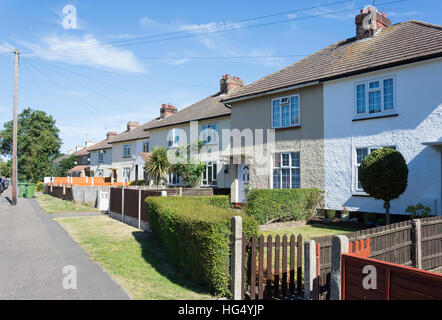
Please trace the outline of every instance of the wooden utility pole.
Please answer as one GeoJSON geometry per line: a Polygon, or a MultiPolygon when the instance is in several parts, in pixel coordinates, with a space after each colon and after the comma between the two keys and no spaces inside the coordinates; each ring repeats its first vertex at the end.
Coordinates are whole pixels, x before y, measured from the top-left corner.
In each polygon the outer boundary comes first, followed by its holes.
{"type": "Polygon", "coordinates": [[[15,51],[15,62],[14,83],[14,87],[13,110],[13,143],[12,166],[12,199],[11,204],[16,206],[17,202],[17,186],[18,188],[17,181],[17,139],[18,123],[17,119],[18,105],[18,77],[19,55],[19,51],[17,48],[15,51]]]}

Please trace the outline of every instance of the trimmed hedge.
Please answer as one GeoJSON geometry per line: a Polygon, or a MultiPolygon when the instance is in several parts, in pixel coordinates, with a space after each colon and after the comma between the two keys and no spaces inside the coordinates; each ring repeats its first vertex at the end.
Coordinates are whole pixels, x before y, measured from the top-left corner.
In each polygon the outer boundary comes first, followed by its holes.
{"type": "Polygon", "coordinates": [[[281,221],[304,220],[312,216],[317,208],[319,207],[322,201],[322,196],[323,192],[315,188],[305,189],[253,189],[247,192],[247,202],[245,208],[246,213],[254,218],[258,223],[263,224],[270,222],[281,221]]]}
{"type": "Polygon", "coordinates": [[[177,269],[196,283],[205,287],[213,294],[220,296],[230,297],[229,285],[231,277],[229,272],[230,250],[231,218],[236,215],[241,215],[243,219],[243,231],[248,238],[258,233],[258,226],[254,219],[236,211],[217,207],[209,203],[219,204],[225,202],[218,196],[213,197],[147,197],[146,201],[150,224],[153,231],[161,240],[170,257],[172,263],[177,269]]]}
{"type": "Polygon", "coordinates": [[[228,209],[231,207],[230,197],[225,195],[217,195],[215,196],[198,196],[190,197],[200,201],[203,203],[214,206],[219,208],[228,209]]]}

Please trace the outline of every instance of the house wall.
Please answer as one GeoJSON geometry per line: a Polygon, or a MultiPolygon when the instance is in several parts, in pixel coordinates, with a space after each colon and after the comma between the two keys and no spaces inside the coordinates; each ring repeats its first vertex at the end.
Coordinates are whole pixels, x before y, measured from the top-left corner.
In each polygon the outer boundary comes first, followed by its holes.
{"type": "MultiPolygon", "coordinates": [[[[190,123],[184,124],[151,130],[150,131],[150,139],[149,152],[153,151],[155,147],[162,147],[167,148],[167,142],[168,132],[173,128],[182,130],[183,134],[184,135],[180,135],[180,145],[187,144],[191,142],[190,131],[190,123]]],[[[216,123],[219,136],[218,143],[212,145],[209,147],[213,150],[220,150],[221,142],[222,141],[221,134],[223,129],[230,129],[230,117],[221,117],[213,119],[198,121],[198,134],[200,135],[203,129],[203,125],[207,124],[216,123]]],[[[217,168],[217,188],[230,188],[230,172],[225,175],[224,171],[227,167],[222,163],[218,163],[217,168]]],[[[202,134],[200,138],[202,141],[202,134]]]]}
{"type": "MultiPolygon", "coordinates": [[[[123,168],[127,167],[130,168],[130,181],[135,180],[135,167],[134,162],[135,158],[131,157],[137,155],[144,150],[142,148],[144,141],[149,141],[149,139],[141,139],[135,140],[122,142],[112,143],[112,168],[117,168],[117,182],[123,182],[123,168]],[[123,157],[123,146],[126,144],[130,144],[131,156],[129,157],[123,157]]],[[[143,179],[143,170],[139,167],[138,173],[139,179],[143,179]]]]}
{"type": "Polygon", "coordinates": [[[422,145],[423,142],[440,140],[442,135],[442,93],[441,89],[442,77],[442,58],[417,63],[332,81],[324,84],[325,146],[325,191],[326,207],[330,209],[340,209],[344,207],[354,210],[384,213],[383,201],[367,197],[355,196],[355,147],[387,146],[395,145],[405,158],[409,169],[408,188],[398,199],[391,201],[391,213],[404,214],[407,205],[415,205],[420,202],[432,208],[433,212],[441,213],[441,152],[434,147],[422,145]],[[352,121],[355,107],[354,83],[358,81],[387,75],[394,75],[396,84],[396,99],[398,116],[360,121],[352,121]]]}
{"type": "Polygon", "coordinates": [[[97,170],[103,170],[103,177],[107,177],[111,176],[112,172],[112,171],[108,169],[112,167],[112,148],[106,148],[108,149],[103,149],[104,151],[103,158],[103,162],[99,162],[98,159],[98,154],[102,151],[100,150],[91,151],[90,156],[90,170],[94,172],[94,176],[98,176],[97,174],[97,170]]]}
{"type": "MultiPolygon", "coordinates": [[[[315,187],[324,190],[324,177],[323,164],[324,160],[323,139],[323,96],[321,84],[256,98],[244,101],[240,101],[231,103],[231,128],[242,130],[250,128],[254,133],[256,129],[264,129],[264,152],[255,152],[250,167],[250,184],[252,188],[266,188],[270,190],[273,186],[272,178],[273,152],[300,152],[301,188],[315,187]],[[266,130],[271,129],[272,113],[271,105],[272,99],[300,93],[300,109],[301,123],[300,127],[279,129],[275,129],[275,143],[274,147],[266,143],[266,130]]],[[[231,179],[232,195],[235,195],[236,175],[231,179]]],[[[254,141],[255,147],[258,142],[254,141]]]]}

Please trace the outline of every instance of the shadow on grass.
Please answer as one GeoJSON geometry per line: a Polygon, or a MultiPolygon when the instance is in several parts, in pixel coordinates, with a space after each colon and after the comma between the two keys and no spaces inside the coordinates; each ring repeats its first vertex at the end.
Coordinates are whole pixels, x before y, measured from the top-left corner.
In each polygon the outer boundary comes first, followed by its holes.
{"type": "Polygon", "coordinates": [[[141,246],[143,258],[160,274],[181,287],[195,292],[195,293],[208,295],[210,294],[207,290],[187,279],[185,275],[179,272],[170,262],[166,250],[158,238],[153,233],[141,231],[132,232],[132,234],[141,246]]]}

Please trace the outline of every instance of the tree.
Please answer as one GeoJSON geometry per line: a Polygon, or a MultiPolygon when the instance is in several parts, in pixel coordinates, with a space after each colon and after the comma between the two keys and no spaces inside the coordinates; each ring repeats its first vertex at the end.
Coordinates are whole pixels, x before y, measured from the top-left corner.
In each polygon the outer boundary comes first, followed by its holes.
{"type": "Polygon", "coordinates": [[[167,149],[160,147],[156,147],[153,151],[151,157],[146,161],[145,168],[145,173],[149,175],[149,176],[157,187],[157,189],[162,180],[163,181],[170,172],[171,168],[170,161],[169,163],[167,149]]]}
{"type": "Polygon", "coordinates": [[[173,171],[177,173],[183,180],[184,186],[189,187],[196,187],[200,186],[202,174],[207,166],[203,163],[193,163],[191,156],[192,147],[195,151],[199,152],[203,145],[203,141],[198,141],[188,145],[184,145],[179,147],[176,153],[177,158],[181,155],[185,156],[184,157],[184,161],[180,161],[173,165],[173,171]]]}
{"type": "Polygon", "coordinates": [[[5,177],[11,177],[12,166],[12,162],[11,160],[3,161],[0,157],[0,176],[5,177]]]}
{"type": "MultiPolygon", "coordinates": [[[[18,179],[25,179],[34,182],[41,181],[46,176],[52,176],[53,172],[52,160],[58,156],[61,144],[61,140],[59,137],[59,129],[56,127],[54,118],[42,111],[26,108],[18,117],[18,138],[17,143],[18,165],[18,179]]],[[[0,133],[0,151],[3,156],[12,156],[12,121],[9,121],[4,124],[4,128],[0,133]]]]}
{"type": "Polygon", "coordinates": [[[76,164],[77,158],[74,154],[70,156],[69,157],[62,160],[54,166],[54,176],[59,177],[63,177],[67,176],[68,171],[74,167],[76,164]]]}
{"type": "Polygon", "coordinates": [[[389,213],[390,205],[390,201],[399,197],[407,188],[408,176],[408,167],[401,153],[391,148],[381,148],[370,153],[362,162],[359,169],[359,178],[364,191],[376,199],[384,201],[384,207],[386,210],[386,224],[390,224],[390,218],[389,213]]]}

